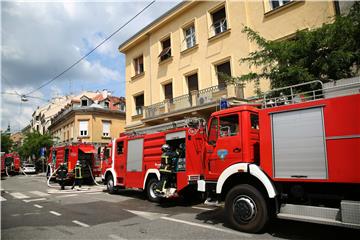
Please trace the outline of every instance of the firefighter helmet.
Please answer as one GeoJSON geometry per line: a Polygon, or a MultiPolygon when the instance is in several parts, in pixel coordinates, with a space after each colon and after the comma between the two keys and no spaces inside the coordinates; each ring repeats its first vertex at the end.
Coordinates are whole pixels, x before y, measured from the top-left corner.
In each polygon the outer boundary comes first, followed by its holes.
{"type": "Polygon", "coordinates": [[[171,150],[170,146],[167,144],[162,145],[162,148],[161,148],[163,152],[166,152],[171,150]]]}

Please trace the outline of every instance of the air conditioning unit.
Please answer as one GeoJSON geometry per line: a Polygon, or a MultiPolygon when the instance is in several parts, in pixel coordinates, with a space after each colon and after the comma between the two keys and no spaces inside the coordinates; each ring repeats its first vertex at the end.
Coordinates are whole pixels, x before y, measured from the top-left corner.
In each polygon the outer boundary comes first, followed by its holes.
{"type": "Polygon", "coordinates": [[[211,102],[211,98],[207,96],[201,96],[199,97],[198,98],[198,104],[200,105],[204,104],[209,103],[211,102]]]}

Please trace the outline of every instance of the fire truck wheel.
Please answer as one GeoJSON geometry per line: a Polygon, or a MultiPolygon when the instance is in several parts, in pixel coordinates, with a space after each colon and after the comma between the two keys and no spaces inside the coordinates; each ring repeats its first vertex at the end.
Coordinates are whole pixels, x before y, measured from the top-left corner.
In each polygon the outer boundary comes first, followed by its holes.
{"type": "Polygon", "coordinates": [[[109,175],[106,180],[107,187],[107,191],[111,194],[115,193],[114,181],[112,175],[109,175]]]}
{"type": "Polygon", "coordinates": [[[158,180],[155,178],[151,178],[148,182],[146,187],[146,191],[148,199],[151,202],[159,202],[159,197],[156,195],[155,190],[157,186],[158,180]]]}
{"type": "Polygon", "coordinates": [[[266,202],[262,194],[255,188],[253,186],[244,184],[233,187],[226,196],[225,205],[226,214],[229,222],[234,228],[241,231],[254,233],[259,232],[263,229],[268,221],[268,211],[266,202]]]}

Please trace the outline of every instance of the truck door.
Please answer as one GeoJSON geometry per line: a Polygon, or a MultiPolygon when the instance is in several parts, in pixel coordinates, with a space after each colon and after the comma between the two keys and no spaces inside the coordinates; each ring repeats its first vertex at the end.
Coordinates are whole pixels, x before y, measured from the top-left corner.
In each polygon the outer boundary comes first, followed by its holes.
{"type": "Polygon", "coordinates": [[[114,168],[116,172],[117,178],[117,184],[123,185],[124,183],[125,176],[126,170],[125,172],[126,166],[126,160],[124,152],[124,140],[117,140],[115,146],[113,146],[115,149],[115,154],[114,158],[115,160],[114,164],[114,168]]]}
{"type": "Polygon", "coordinates": [[[233,164],[238,162],[242,162],[242,139],[240,129],[241,129],[239,120],[240,118],[238,113],[232,113],[234,114],[225,115],[217,117],[212,118],[209,129],[209,133],[206,145],[206,166],[208,174],[208,179],[217,179],[222,171],[229,166],[233,164]]]}

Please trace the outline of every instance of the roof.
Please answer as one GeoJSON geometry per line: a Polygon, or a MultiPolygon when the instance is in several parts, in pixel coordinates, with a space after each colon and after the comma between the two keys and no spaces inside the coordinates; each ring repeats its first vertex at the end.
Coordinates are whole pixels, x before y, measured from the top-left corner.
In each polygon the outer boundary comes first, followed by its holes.
{"type": "Polygon", "coordinates": [[[182,1],[166,12],[149,24],[136,33],[131,37],[122,43],[120,44],[118,48],[120,52],[124,51],[132,41],[151,32],[151,28],[155,28],[158,25],[160,25],[161,21],[166,20],[168,19],[180,9],[185,6],[189,6],[194,3],[199,1],[182,1]]]}

